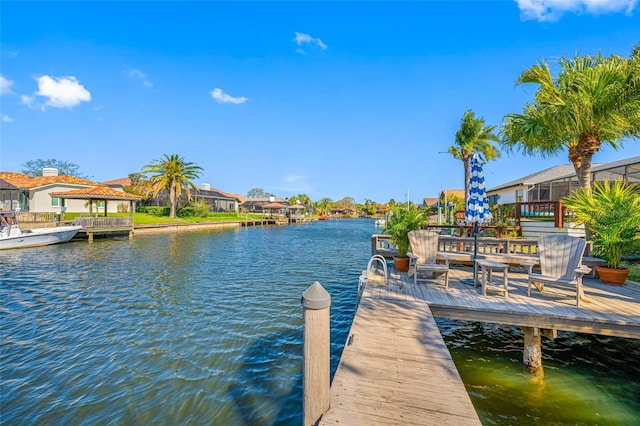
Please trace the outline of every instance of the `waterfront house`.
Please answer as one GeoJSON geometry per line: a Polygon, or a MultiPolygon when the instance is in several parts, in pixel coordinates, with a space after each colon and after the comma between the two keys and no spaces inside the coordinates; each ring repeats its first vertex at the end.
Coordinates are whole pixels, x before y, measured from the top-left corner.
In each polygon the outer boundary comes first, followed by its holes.
{"type": "MultiPolygon", "coordinates": [[[[209,205],[209,211],[214,212],[238,212],[239,208],[239,201],[238,196],[224,192],[220,190],[213,188],[207,183],[202,183],[198,191],[191,191],[192,200],[196,202],[201,202],[209,205]]],[[[158,194],[143,201],[141,205],[146,206],[169,206],[169,193],[166,189],[162,189],[158,194]]],[[[178,205],[186,205],[188,197],[185,188],[178,196],[178,205]]],[[[106,182],[117,186],[127,178],[106,182]]]]}
{"type": "MultiPolygon", "coordinates": [[[[580,187],[575,170],[572,164],[564,164],[555,166],[499,185],[488,189],[487,194],[491,204],[507,204],[542,201],[558,201],[580,187]]],[[[591,180],[600,182],[606,180],[612,181],[621,178],[628,182],[640,183],[640,156],[639,156],[608,163],[593,163],[591,169],[591,180]]]]}
{"type": "MultiPolygon", "coordinates": [[[[506,220],[521,226],[521,234],[527,238],[536,238],[542,235],[554,233],[568,234],[581,237],[585,235],[583,226],[577,226],[572,220],[571,212],[564,208],[561,199],[580,187],[573,165],[566,164],[555,166],[511,181],[486,190],[490,203],[500,205],[506,220]]],[[[619,179],[632,183],[640,183],[640,157],[633,157],[608,163],[593,163],[591,169],[591,182],[613,181],[619,179]]]]}
{"type": "MultiPolygon", "coordinates": [[[[97,182],[73,176],[59,175],[56,168],[44,168],[43,176],[33,177],[22,173],[6,172],[0,172],[0,210],[17,210],[33,212],[61,213],[63,202],[60,198],[50,196],[50,193],[92,188],[98,186],[97,182]]],[[[65,207],[67,212],[89,212],[84,200],[69,200],[65,207]]]]}
{"type": "Polygon", "coordinates": [[[285,209],[291,205],[286,199],[277,197],[269,197],[251,198],[243,196],[240,200],[240,212],[263,214],[273,214],[278,209],[285,209]],[[274,204],[277,204],[285,207],[269,207],[274,204]]]}

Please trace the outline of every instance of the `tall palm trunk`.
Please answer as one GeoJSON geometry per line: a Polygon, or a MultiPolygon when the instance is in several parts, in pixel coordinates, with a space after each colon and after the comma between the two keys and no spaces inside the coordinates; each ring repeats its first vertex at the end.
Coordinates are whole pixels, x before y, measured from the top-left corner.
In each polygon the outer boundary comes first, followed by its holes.
{"type": "Polygon", "coordinates": [[[176,185],[175,181],[172,181],[170,187],[170,191],[169,195],[170,201],[170,218],[176,218],[176,185]]]}
{"type": "Polygon", "coordinates": [[[466,159],[463,159],[464,168],[465,190],[465,209],[470,195],[470,165],[469,158],[464,158],[466,159]]]}
{"type": "Polygon", "coordinates": [[[599,151],[601,143],[599,135],[596,131],[590,131],[592,132],[581,134],[578,138],[578,142],[574,147],[570,147],[569,153],[569,157],[573,163],[581,187],[591,190],[591,168],[592,158],[595,153],[599,151]],[[572,157],[576,158],[575,161],[572,157]]]}

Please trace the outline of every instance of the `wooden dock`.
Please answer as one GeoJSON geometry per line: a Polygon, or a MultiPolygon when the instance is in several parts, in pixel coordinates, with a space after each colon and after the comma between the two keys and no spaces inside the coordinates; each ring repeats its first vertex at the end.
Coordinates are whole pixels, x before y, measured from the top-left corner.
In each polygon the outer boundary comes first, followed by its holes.
{"type": "Polygon", "coordinates": [[[490,290],[487,296],[482,296],[481,288],[464,283],[472,277],[472,268],[451,268],[448,290],[440,279],[416,285],[403,273],[391,271],[388,285],[368,284],[365,288],[337,370],[331,385],[331,408],[322,416],[321,425],[446,425],[481,424],[433,318],[442,317],[519,326],[636,338],[640,338],[640,284],[627,282],[623,287],[610,286],[590,277],[584,279],[585,294],[580,307],[575,307],[575,295],[564,289],[547,286],[544,292],[533,291],[532,297],[527,297],[526,274],[512,270],[509,274],[509,298],[490,290]]]}

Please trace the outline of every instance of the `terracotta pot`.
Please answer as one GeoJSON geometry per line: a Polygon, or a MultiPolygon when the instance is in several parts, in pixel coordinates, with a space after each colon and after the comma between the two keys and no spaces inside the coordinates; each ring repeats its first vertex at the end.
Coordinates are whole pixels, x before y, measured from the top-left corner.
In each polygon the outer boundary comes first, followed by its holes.
{"type": "Polygon", "coordinates": [[[394,264],[396,271],[401,272],[408,272],[409,268],[409,258],[407,257],[394,257],[394,264]]]}
{"type": "Polygon", "coordinates": [[[601,281],[608,284],[615,285],[623,285],[630,271],[631,270],[623,268],[619,269],[613,269],[605,267],[595,266],[596,270],[601,281]]]}

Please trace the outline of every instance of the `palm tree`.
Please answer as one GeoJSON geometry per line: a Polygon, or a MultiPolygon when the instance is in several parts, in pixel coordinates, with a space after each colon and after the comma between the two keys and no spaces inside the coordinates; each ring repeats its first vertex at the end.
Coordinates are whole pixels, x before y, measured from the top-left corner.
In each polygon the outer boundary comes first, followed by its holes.
{"type": "Polygon", "coordinates": [[[544,157],[554,155],[567,149],[569,159],[574,166],[581,187],[589,189],[591,185],[591,163],[593,155],[600,150],[602,144],[607,144],[616,149],[622,148],[622,139],[640,136],[640,45],[635,47],[629,58],[613,55],[609,57],[595,56],[577,56],[572,59],[559,58],[560,71],[554,80],[548,62],[540,62],[522,73],[517,81],[519,85],[530,83],[539,84],[534,101],[526,104],[522,114],[507,114],[502,127],[502,144],[510,149],[518,148],[526,155],[538,154],[544,157]]]}
{"type": "Polygon", "coordinates": [[[153,196],[157,195],[162,189],[167,189],[169,193],[170,207],[170,218],[176,218],[176,210],[177,198],[184,187],[189,201],[191,198],[191,189],[198,191],[198,187],[191,180],[199,177],[200,173],[203,169],[195,163],[190,162],[186,162],[184,158],[174,154],[170,155],[164,154],[163,158],[155,160],[151,164],[145,165],[142,169],[144,173],[151,173],[149,178],[153,186],[153,196]]]}
{"type": "Polygon", "coordinates": [[[461,119],[460,128],[456,133],[455,140],[455,144],[449,147],[448,152],[455,158],[462,161],[464,166],[465,192],[465,202],[469,198],[470,184],[470,160],[475,151],[481,153],[487,162],[500,156],[500,153],[490,141],[500,142],[499,136],[494,133],[495,126],[486,126],[484,118],[477,118],[471,110],[467,110],[461,119]]]}
{"type": "Polygon", "coordinates": [[[330,198],[325,197],[313,203],[313,207],[320,213],[323,214],[327,214],[333,203],[330,198]]]}

